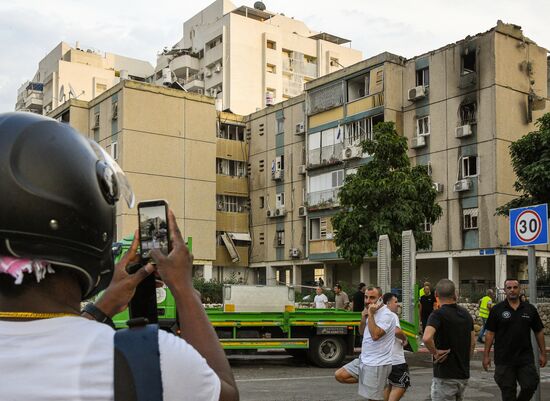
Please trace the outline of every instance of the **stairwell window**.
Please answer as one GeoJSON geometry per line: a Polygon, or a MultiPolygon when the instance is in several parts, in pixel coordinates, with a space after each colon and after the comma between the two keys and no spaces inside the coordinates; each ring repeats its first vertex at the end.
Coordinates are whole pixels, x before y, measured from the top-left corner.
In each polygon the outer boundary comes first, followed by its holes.
{"type": "Polygon", "coordinates": [[[427,68],[423,68],[416,71],[416,86],[422,86],[426,87],[429,86],[429,67],[425,67],[427,68]]]}
{"type": "Polygon", "coordinates": [[[276,233],[276,246],[284,246],[285,244],[285,234],[284,230],[277,230],[276,233]]]}
{"type": "Polygon", "coordinates": [[[467,209],[463,209],[463,229],[466,230],[474,230],[478,229],[478,208],[469,208],[467,209]]]}
{"type": "Polygon", "coordinates": [[[466,156],[461,159],[461,178],[476,177],[479,173],[479,158],[476,156],[466,156]]]}
{"type": "Polygon", "coordinates": [[[430,117],[428,116],[424,116],[416,119],[416,135],[419,136],[426,136],[430,134],[430,117]]]}

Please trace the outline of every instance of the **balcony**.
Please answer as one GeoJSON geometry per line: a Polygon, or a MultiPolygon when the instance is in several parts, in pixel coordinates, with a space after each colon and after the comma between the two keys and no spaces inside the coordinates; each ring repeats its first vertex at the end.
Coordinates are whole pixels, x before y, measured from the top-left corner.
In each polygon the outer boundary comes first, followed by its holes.
{"type": "Polygon", "coordinates": [[[27,91],[27,93],[24,99],[24,106],[26,110],[33,111],[37,112],[42,110],[43,102],[43,93],[40,91],[36,91],[32,90],[34,91],[27,91]]]}
{"type": "Polygon", "coordinates": [[[197,75],[195,75],[185,80],[185,82],[183,86],[186,91],[203,93],[204,91],[204,81],[197,75]]]}
{"type": "Polygon", "coordinates": [[[187,55],[182,55],[175,58],[170,62],[169,66],[172,71],[179,77],[186,77],[187,69],[189,74],[195,74],[200,70],[199,64],[199,60],[191,55],[185,54],[187,55]]]}
{"type": "Polygon", "coordinates": [[[475,86],[477,83],[477,72],[473,71],[468,71],[460,74],[459,81],[459,85],[458,85],[460,89],[466,89],[470,87],[475,86]]]}
{"type": "Polygon", "coordinates": [[[247,177],[228,176],[226,175],[217,174],[216,179],[216,193],[225,195],[248,196],[248,186],[247,177]]]}
{"type": "Polygon", "coordinates": [[[299,59],[289,58],[283,58],[282,68],[284,72],[288,72],[302,76],[305,76],[313,78],[317,77],[317,63],[309,63],[299,59]]]}
{"type": "Polygon", "coordinates": [[[310,150],[308,153],[308,168],[311,169],[329,165],[337,164],[342,163],[341,156],[342,158],[342,152],[344,148],[344,143],[336,143],[338,144],[331,145],[316,149],[310,150]]]}
{"type": "Polygon", "coordinates": [[[334,240],[328,239],[324,240],[309,240],[309,254],[331,254],[337,252],[337,247],[334,240]]]}
{"type": "Polygon", "coordinates": [[[308,209],[315,209],[337,207],[339,203],[338,195],[340,188],[334,188],[326,190],[307,193],[308,209]]]}
{"type": "Polygon", "coordinates": [[[248,231],[249,225],[249,215],[248,211],[244,212],[225,212],[217,211],[216,216],[216,231],[239,232],[248,231]]]}

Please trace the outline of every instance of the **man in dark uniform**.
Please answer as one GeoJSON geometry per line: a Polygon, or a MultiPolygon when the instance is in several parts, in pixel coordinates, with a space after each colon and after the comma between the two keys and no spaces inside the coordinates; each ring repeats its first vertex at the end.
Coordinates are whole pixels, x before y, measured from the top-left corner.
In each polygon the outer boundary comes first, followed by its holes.
{"type": "Polygon", "coordinates": [[[365,307],[364,300],[364,295],[366,287],[365,283],[360,283],[358,286],[358,290],[357,292],[353,294],[352,303],[353,301],[353,311],[356,312],[362,312],[365,307]]]}
{"type": "Polygon", "coordinates": [[[419,302],[419,311],[422,333],[424,333],[429,317],[433,311],[436,300],[435,294],[431,290],[430,283],[425,283],[424,290],[424,294],[420,297],[419,302]]]}
{"type": "Polygon", "coordinates": [[[486,371],[491,364],[490,352],[494,340],[495,343],[494,355],[495,361],[495,371],[494,378],[501,391],[503,401],[529,401],[536,390],[540,380],[536,370],[530,332],[534,332],[540,352],[539,363],[540,367],[544,367],[547,361],[545,348],[544,327],[537,310],[533,305],[525,302],[520,302],[519,295],[519,282],[515,279],[506,279],[505,284],[506,299],[495,306],[490,311],[486,326],[485,348],[483,362],[483,367],[486,371]],[[517,382],[520,387],[520,391],[517,395],[517,382]]]}

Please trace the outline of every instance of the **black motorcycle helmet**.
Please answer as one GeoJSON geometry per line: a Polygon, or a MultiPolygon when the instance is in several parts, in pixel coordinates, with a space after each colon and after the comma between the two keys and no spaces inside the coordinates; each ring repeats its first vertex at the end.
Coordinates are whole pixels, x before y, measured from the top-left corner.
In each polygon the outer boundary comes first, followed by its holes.
{"type": "Polygon", "coordinates": [[[97,293],[109,284],[113,271],[112,247],[115,222],[115,204],[121,195],[125,196],[129,207],[133,207],[134,197],[122,170],[99,145],[87,139],[67,124],[39,115],[24,112],[0,113],[0,254],[17,257],[45,260],[55,266],[72,269],[78,273],[84,299],[97,293]]]}

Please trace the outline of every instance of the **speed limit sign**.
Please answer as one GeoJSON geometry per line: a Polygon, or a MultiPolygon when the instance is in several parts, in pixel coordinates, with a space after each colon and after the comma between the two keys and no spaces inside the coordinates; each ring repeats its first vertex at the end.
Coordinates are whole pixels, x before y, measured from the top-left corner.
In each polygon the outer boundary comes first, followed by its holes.
{"type": "Polygon", "coordinates": [[[548,220],[547,203],[540,205],[532,206],[510,210],[510,245],[513,246],[539,245],[548,244],[548,220]]]}

